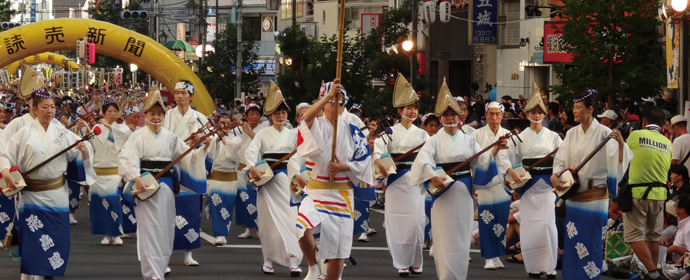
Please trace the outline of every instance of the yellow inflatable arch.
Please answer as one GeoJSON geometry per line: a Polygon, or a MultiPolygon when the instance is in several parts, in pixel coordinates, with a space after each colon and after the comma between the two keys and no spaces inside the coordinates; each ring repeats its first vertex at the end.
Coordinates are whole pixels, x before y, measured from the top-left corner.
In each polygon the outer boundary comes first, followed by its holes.
{"type": "Polygon", "coordinates": [[[144,71],[159,81],[168,89],[172,91],[176,82],[183,79],[188,80],[195,86],[195,96],[192,101],[192,105],[200,112],[209,116],[215,109],[214,103],[207,90],[195,73],[178,57],[174,53],[152,39],[136,32],[110,23],[87,19],[55,19],[42,21],[10,29],[0,33],[0,68],[4,67],[23,58],[42,53],[63,50],[75,50],[77,40],[87,37],[88,41],[95,44],[97,53],[119,59],[128,63],[136,64],[140,70],[144,71]]]}
{"type": "Polygon", "coordinates": [[[32,65],[41,63],[45,63],[59,66],[65,68],[66,66],[70,68],[75,71],[80,69],[80,66],[76,62],[67,60],[67,57],[56,53],[48,52],[42,53],[26,57],[18,61],[12,63],[5,67],[5,70],[8,71],[9,75],[16,75],[16,71],[20,64],[21,63],[30,64],[32,65]]]}

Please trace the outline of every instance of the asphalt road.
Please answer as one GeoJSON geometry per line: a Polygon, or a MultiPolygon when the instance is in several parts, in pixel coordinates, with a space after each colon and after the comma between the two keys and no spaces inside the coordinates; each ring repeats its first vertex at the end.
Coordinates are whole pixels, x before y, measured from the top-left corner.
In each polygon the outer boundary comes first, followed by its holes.
{"type": "MultiPolygon", "coordinates": [[[[239,239],[235,237],[244,231],[242,227],[233,226],[227,239],[229,244],[219,247],[212,245],[213,238],[204,233],[201,248],[193,251],[194,258],[201,264],[197,267],[186,267],[183,263],[183,251],[175,251],[172,256],[170,266],[173,274],[165,278],[181,280],[194,279],[283,279],[290,278],[289,268],[275,265],[275,275],[265,275],[260,270],[263,260],[258,239],[239,239]]],[[[79,210],[75,213],[79,224],[71,226],[71,251],[66,274],[64,279],[142,279],[136,249],[136,236],[124,239],[124,245],[117,247],[100,245],[101,236],[90,235],[89,211],[86,199],[82,199],[79,210]]],[[[358,263],[355,267],[348,262],[343,275],[343,279],[394,279],[399,278],[387,250],[381,210],[372,210],[369,222],[379,233],[370,237],[370,242],[358,242],[355,235],[352,254],[358,263]]],[[[477,247],[473,245],[468,279],[528,279],[523,265],[504,262],[506,269],[489,271],[483,269],[484,262],[480,255],[477,247]]],[[[0,280],[20,278],[20,263],[11,259],[6,252],[0,250],[0,280]]],[[[425,251],[423,274],[408,277],[411,279],[437,279],[433,259],[428,256],[428,251],[425,251]]],[[[211,233],[211,223],[202,216],[202,231],[211,233]]],[[[304,271],[302,277],[306,276],[307,266],[305,260],[301,266],[304,271]]],[[[10,248],[16,251],[16,245],[10,248]]],[[[604,277],[601,279],[614,279],[604,277]]]]}

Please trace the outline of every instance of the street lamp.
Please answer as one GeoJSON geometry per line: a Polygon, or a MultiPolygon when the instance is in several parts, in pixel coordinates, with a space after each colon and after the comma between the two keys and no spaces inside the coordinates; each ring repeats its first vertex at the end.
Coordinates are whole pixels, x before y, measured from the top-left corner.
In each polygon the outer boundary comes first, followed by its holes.
{"type": "Polygon", "coordinates": [[[196,13],[197,7],[197,6],[194,0],[189,0],[184,6],[186,9],[188,15],[193,15],[196,13]]]}
{"type": "Polygon", "coordinates": [[[135,88],[136,80],[136,71],[138,70],[138,66],[135,64],[130,64],[130,70],[132,73],[132,84],[135,88]]]}
{"type": "Polygon", "coordinates": [[[160,33],[159,38],[160,38],[162,43],[163,43],[167,42],[168,38],[168,35],[163,31],[161,31],[161,35],[160,33]]]}
{"type": "Polygon", "coordinates": [[[410,52],[412,50],[413,46],[413,42],[409,39],[402,43],[402,47],[405,52],[410,52]]]}
{"type": "Polygon", "coordinates": [[[672,0],[671,2],[671,6],[674,10],[678,12],[682,12],[686,9],[688,4],[688,0],[672,0]]]}

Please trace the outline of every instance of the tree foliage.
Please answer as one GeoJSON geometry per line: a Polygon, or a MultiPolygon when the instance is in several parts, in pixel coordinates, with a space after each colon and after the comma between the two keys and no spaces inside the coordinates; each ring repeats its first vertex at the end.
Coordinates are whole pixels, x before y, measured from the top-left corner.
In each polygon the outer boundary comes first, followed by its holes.
{"type": "Polygon", "coordinates": [[[553,91],[567,98],[591,88],[598,91],[598,98],[629,97],[634,98],[655,95],[662,86],[665,80],[664,58],[657,28],[660,24],[657,18],[657,10],[659,6],[659,0],[648,1],[630,0],[563,0],[564,5],[559,7],[564,19],[568,21],[563,29],[563,37],[567,45],[566,50],[574,55],[572,65],[555,65],[555,70],[562,81],[562,85],[553,86],[553,91]]]}
{"type": "MultiPolygon", "coordinates": [[[[384,47],[400,43],[407,38],[408,31],[407,27],[411,20],[411,12],[409,0],[401,8],[390,10],[383,14],[381,26],[365,37],[361,36],[351,37],[346,35],[343,40],[342,82],[350,99],[348,106],[354,103],[363,104],[362,109],[365,116],[376,118],[396,112],[392,105],[393,82],[398,73],[402,73],[409,80],[410,64],[408,55],[402,52],[389,54],[383,51],[384,47]],[[384,80],[386,85],[382,87],[374,87],[372,80],[384,80]]],[[[278,76],[277,83],[289,103],[311,102],[317,99],[321,83],[331,81],[335,78],[338,39],[336,34],[330,37],[323,36],[317,40],[308,39],[297,24],[285,29],[278,37],[283,57],[292,59],[292,65],[283,65],[278,76]]],[[[417,77],[417,89],[424,89],[427,85],[424,77],[417,77]]]]}
{"type": "Polygon", "coordinates": [[[15,10],[11,9],[11,5],[10,0],[0,0],[0,21],[8,21],[18,12],[15,10]]]}
{"type": "MultiPolygon", "coordinates": [[[[214,99],[221,99],[224,103],[233,102],[236,85],[236,75],[234,72],[237,59],[237,25],[229,23],[219,36],[212,44],[215,49],[215,53],[211,53],[204,61],[204,65],[200,68],[199,75],[200,78],[214,99]]],[[[241,77],[242,92],[246,93],[255,94],[259,92],[261,75],[264,69],[256,69],[254,65],[258,59],[258,42],[250,40],[243,40],[242,45],[242,65],[244,70],[241,77]]],[[[245,27],[242,34],[243,38],[252,38],[252,29],[245,27]]]]}

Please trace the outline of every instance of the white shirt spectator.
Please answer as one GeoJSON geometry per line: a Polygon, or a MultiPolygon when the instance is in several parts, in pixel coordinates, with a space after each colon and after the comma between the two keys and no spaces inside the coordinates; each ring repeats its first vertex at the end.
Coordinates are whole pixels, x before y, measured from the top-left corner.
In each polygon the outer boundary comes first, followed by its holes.
{"type": "MultiPolygon", "coordinates": [[[[686,218],[678,221],[678,228],[673,244],[675,246],[690,249],[690,226],[687,225],[690,220],[690,218],[686,218]]],[[[678,260],[681,256],[674,255],[674,260],[678,260]]]]}
{"type": "MultiPolygon", "coordinates": [[[[673,141],[672,148],[672,160],[677,160],[679,164],[690,152],[690,133],[686,133],[678,137],[673,141]]],[[[690,170],[690,157],[683,165],[690,170]]]]}

